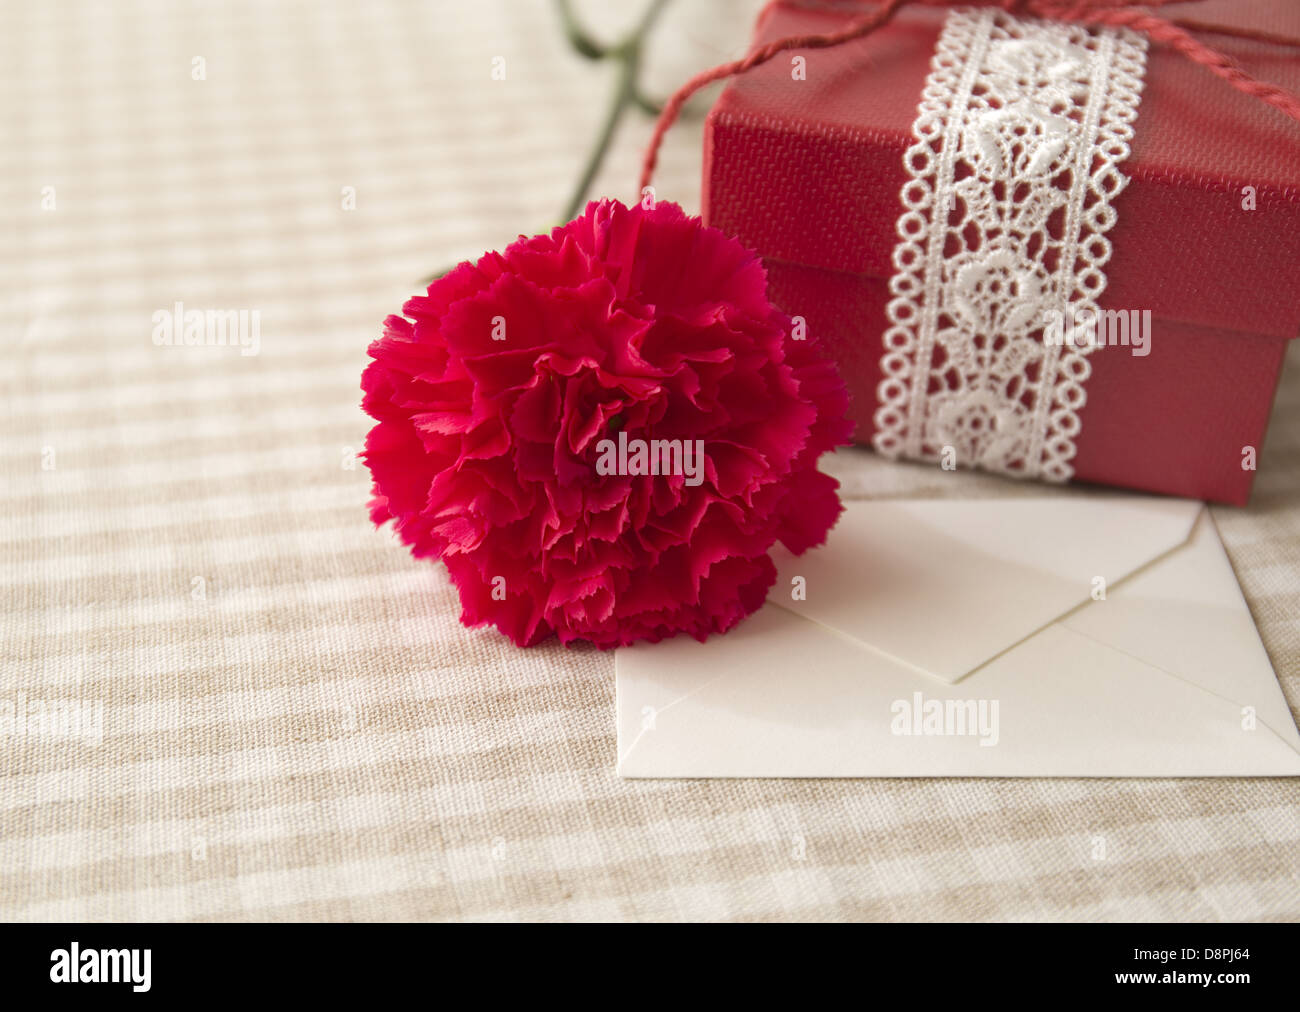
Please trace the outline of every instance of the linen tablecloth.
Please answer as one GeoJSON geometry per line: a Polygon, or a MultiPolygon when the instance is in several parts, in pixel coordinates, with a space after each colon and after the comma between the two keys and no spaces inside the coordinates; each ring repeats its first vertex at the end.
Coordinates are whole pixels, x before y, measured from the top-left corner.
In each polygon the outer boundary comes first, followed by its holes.
{"type": "MultiPolygon", "coordinates": [[[[0,916],[9,919],[1216,919],[1300,917],[1300,788],[1294,780],[620,781],[615,775],[613,655],[590,649],[516,649],[493,630],[464,630],[442,569],[416,560],[366,521],[367,470],[354,459],[368,428],[357,387],[368,341],[428,273],[554,223],[602,116],[614,69],[579,59],[564,45],[551,4],[532,2],[85,2],[0,7],[0,324],[3,328],[1,701],[102,707],[102,734],[0,736],[0,916]],[[154,313],[184,307],[259,312],[259,352],[155,345],[154,313]]],[[[1293,712],[1300,703],[1300,346],[1285,371],[1251,507],[1213,513],[1293,712]]],[[[694,70],[743,53],[756,2],[670,6],[647,52],[646,90],[660,96],[694,70]]],[[[830,461],[850,497],[1088,495],[882,460],[856,449],[830,461]]],[[[660,196],[699,208],[699,113],[672,131],[657,180],[660,196]]],[[[629,199],[650,122],[638,114],[625,122],[594,191],[629,199]]],[[[640,5],[578,5],[605,39],[631,25],[640,5]]]]}

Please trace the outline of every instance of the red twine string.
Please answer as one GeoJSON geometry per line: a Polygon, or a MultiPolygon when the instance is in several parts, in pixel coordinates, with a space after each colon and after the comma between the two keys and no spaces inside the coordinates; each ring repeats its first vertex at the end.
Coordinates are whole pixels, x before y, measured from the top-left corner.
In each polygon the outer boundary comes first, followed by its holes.
{"type": "MultiPolygon", "coordinates": [[[[643,160],[639,191],[650,185],[662,140],[691,96],[709,84],[742,74],[791,49],[826,49],[870,34],[889,22],[898,10],[910,3],[942,7],[956,5],[998,7],[1011,13],[1096,26],[1125,27],[1146,34],[1153,42],[1164,43],[1228,82],[1231,86],[1273,106],[1300,123],[1300,98],[1280,87],[1254,78],[1225,54],[1197,40],[1190,32],[1211,33],[1281,45],[1300,45],[1300,40],[1270,33],[1180,19],[1166,19],[1135,9],[1139,0],[959,0],[885,0],[879,6],[833,33],[783,37],[756,49],[742,59],[723,64],[695,75],[673,94],[662,109],[643,160]]],[[[1145,0],[1140,5],[1147,8],[1197,0],[1145,0]]]]}

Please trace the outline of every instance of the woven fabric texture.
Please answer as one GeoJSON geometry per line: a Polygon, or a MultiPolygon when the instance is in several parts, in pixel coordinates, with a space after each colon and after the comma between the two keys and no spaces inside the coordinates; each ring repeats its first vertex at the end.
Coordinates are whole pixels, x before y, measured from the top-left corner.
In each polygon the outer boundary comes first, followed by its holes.
{"type": "MultiPolygon", "coordinates": [[[[369,425],[357,406],[365,346],[424,275],[554,222],[601,117],[613,70],[567,51],[550,5],[496,0],[318,5],[307,1],[55,3],[0,8],[0,326],[4,327],[0,441],[0,700],[91,715],[60,735],[23,730],[0,736],[0,916],[9,919],[1215,919],[1300,917],[1300,790],[1295,781],[620,781],[615,775],[613,656],[589,649],[517,649],[493,631],[460,628],[456,598],[440,569],[414,559],[366,521],[367,471],[353,460],[369,425]],[[184,307],[259,312],[257,349],[155,345],[154,313],[184,307]]],[[[1215,509],[1220,530],[1293,710],[1300,701],[1300,358],[1291,356],[1249,509],[1215,509]]],[[[690,72],[744,51],[755,2],[670,6],[647,55],[647,89],[660,95],[690,72]]],[[[829,462],[851,497],[1092,495],[887,461],[853,449],[829,462]]],[[[699,207],[699,116],[672,132],[658,181],[660,196],[699,207]]],[[[595,189],[628,199],[650,123],[626,121],[595,189]]],[[[635,19],[636,5],[578,5],[609,36],[635,19]]]]}

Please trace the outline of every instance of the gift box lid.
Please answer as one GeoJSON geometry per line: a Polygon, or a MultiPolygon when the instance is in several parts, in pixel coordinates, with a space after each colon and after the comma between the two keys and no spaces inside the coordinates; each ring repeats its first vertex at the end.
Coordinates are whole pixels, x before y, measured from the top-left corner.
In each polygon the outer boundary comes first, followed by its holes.
{"type": "MultiPolygon", "coordinates": [[[[1155,318],[1290,339],[1300,333],[1300,124],[1169,48],[1152,43],[1130,157],[1120,165],[1130,184],[1113,202],[1119,219],[1108,235],[1113,245],[1104,304],[1149,309],[1155,318]]],[[[919,6],[903,8],[889,25],[871,35],[831,48],[782,55],[733,80],[712,109],[706,129],[704,207],[706,222],[738,236],[768,258],[881,279],[890,277],[904,173],[902,155],[913,142],[912,125],[946,10],[919,6]],[[802,55],[804,80],[792,73],[792,57],[802,55]]],[[[1179,9],[1202,23],[1246,27],[1300,39],[1300,4],[1290,0],[1215,0],[1179,9]]],[[[859,3],[803,5],[786,0],[766,7],[756,27],[755,46],[792,34],[831,32],[866,9],[859,3]]],[[[1201,32],[1198,37],[1240,63],[1250,74],[1300,94],[1300,49],[1201,32]]]]}

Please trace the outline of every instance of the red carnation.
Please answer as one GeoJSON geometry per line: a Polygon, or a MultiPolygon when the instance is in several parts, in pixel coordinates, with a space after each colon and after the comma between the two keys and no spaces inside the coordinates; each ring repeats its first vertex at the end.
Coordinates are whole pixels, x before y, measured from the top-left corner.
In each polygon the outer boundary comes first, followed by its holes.
{"type": "Polygon", "coordinates": [[[442,559],[459,591],[464,625],[493,624],[521,646],[557,633],[563,642],[587,639],[603,648],[687,632],[700,639],[726,630],[761,605],[776,573],[767,552],[778,539],[796,554],[822,542],[841,510],[835,480],[815,470],[819,454],[848,440],[847,395],[834,368],[766,298],[766,274],[756,254],[669,203],[646,208],[601,200],[564,226],[460,265],[388,318],[363,377],[364,410],[376,420],[363,454],[375,478],[371,514],[377,525],[390,519],[414,555],[442,559]]]}

